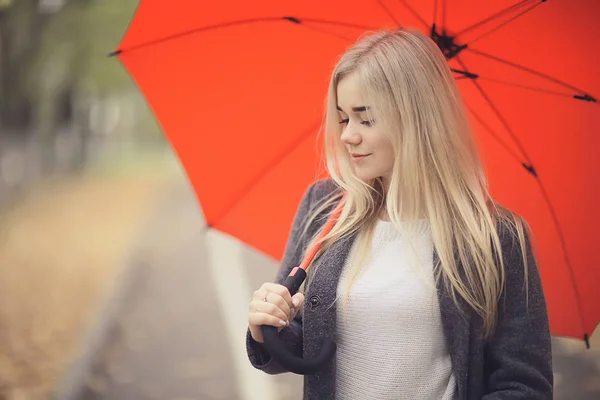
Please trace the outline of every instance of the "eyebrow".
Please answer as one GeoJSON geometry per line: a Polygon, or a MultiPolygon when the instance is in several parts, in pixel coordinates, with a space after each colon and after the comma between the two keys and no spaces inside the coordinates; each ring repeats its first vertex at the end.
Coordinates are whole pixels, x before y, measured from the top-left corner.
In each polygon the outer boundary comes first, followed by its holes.
{"type": "MultiPolygon", "coordinates": [[[[355,112],[363,112],[371,108],[368,106],[360,106],[358,107],[352,107],[352,111],[355,112]]],[[[344,112],[339,105],[336,105],[336,109],[340,111],[344,112]]]]}

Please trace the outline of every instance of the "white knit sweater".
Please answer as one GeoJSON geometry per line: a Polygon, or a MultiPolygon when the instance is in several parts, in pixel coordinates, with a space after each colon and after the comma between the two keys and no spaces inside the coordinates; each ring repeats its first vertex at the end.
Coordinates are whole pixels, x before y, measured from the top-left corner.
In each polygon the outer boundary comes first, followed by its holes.
{"type": "MultiPolygon", "coordinates": [[[[406,239],[407,235],[396,230],[391,222],[379,221],[375,229],[370,257],[352,286],[347,309],[347,322],[344,318],[343,299],[337,302],[337,343],[336,400],[395,399],[425,400],[440,399],[454,399],[456,395],[456,384],[444,338],[438,302],[433,277],[433,247],[429,225],[425,220],[411,222],[418,234],[413,240],[415,252],[406,239]]],[[[339,281],[338,296],[342,296],[348,282],[348,269],[356,254],[357,240],[354,244],[339,281]]]]}

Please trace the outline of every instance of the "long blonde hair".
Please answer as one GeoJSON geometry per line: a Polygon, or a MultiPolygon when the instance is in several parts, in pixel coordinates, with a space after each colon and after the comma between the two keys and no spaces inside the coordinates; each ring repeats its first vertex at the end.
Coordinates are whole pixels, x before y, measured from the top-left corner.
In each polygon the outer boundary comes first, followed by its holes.
{"type": "MultiPolygon", "coordinates": [[[[436,282],[441,278],[455,301],[460,297],[482,317],[484,336],[489,337],[495,326],[498,304],[505,280],[505,270],[497,227],[498,222],[504,222],[517,232],[527,270],[527,260],[524,244],[524,220],[495,203],[491,197],[459,91],[442,52],[431,39],[417,30],[401,29],[395,31],[384,30],[367,35],[346,51],[337,62],[330,80],[323,126],[326,168],[329,175],[347,196],[340,217],[331,232],[323,238],[318,258],[335,240],[359,232],[356,243],[360,260],[351,264],[351,281],[344,295],[345,309],[350,288],[368,254],[370,241],[380,210],[384,207],[396,229],[403,229],[402,221],[425,218],[429,222],[433,242],[440,262],[436,269],[436,282]],[[340,139],[342,128],[336,108],[338,83],[351,73],[357,73],[366,103],[370,105],[368,119],[377,121],[389,135],[396,156],[389,186],[386,192],[380,179],[369,182],[361,181],[353,172],[348,154],[340,139]]],[[[338,192],[326,199],[311,217],[310,221],[340,199],[338,192]]],[[[318,272],[310,267],[307,286],[318,272]]],[[[316,242],[314,237],[308,247],[316,242]]]]}

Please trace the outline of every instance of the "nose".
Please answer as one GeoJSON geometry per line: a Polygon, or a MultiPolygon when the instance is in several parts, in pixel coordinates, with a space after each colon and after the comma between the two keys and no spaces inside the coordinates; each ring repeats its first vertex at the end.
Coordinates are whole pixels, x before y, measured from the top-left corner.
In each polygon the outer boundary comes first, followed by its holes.
{"type": "Polygon", "coordinates": [[[340,138],[343,143],[350,146],[355,146],[361,143],[362,142],[362,138],[360,134],[356,131],[352,129],[351,129],[349,125],[342,133],[340,138]]]}

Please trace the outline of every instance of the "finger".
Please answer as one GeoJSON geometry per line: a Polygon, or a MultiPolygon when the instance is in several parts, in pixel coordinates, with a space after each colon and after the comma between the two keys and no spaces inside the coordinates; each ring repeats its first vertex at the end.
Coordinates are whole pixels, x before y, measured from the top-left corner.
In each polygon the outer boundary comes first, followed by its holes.
{"type": "Polygon", "coordinates": [[[279,284],[273,283],[264,283],[262,289],[264,290],[275,293],[282,297],[287,303],[290,308],[292,305],[292,301],[291,296],[288,290],[285,286],[279,284]]]}
{"type": "Polygon", "coordinates": [[[291,310],[291,313],[290,320],[296,319],[295,318],[302,306],[304,302],[304,295],[300,293],[298,293],[292,297],[292,301],[294,305],[291,310]]]}
{"type": "MultiPolygon", "coordinates": [[[[282,310],[276,305],[272,303],[266,303],[262,301],[258,301],[254,300],[251,305],[251,309],[253,309],[254,313],[262,313],[270,315],[286,321],[289,319],[289,315],[282,310]]],[[[273,294],[269,296],[274,296],[273,294]]]]}
{"type": "Polygon", "coordinates": [[[282,328],[286,325],[284,321],[280,318],[264,313],[250,313],[248,321],[250,325],[257,326],[264,325],[273,326],[278,328],[282,328]]]}
{"type": "Polygon", "coordinates": [[[261,287],[260,289],[256,290],[253,294],[253,300],[257,300],[264,301],[266,294],[267,296],[269,292],[261,287]]]}
{"type": "Polygon", "coordinates": [[[292,302],[293,306],[295,309],[299,309],[304,302],[305,296],[304,297],[303,293],[299,292],[292,297],[292,302]]]}
{"type": "Polygon", "coordinates": [[[285,320],[290,319],[291,315],[291,307],[278,293],[266,291],[260,289],[255,292],[252,302],[256,302],[269,303],[274,305],[282,311],[285,315],[285,320]]]}
{"type": "MultiPolygon", "coordinates": [[[[269,292],[267,296],[267,303],[273,304],[274,305],[283,312],[286,316],[286,320],[290,318],[291,314],[291,308],[289,303],[282,297],[278,294],[273,292],[269,292]]],[[[291,304],[291,299],[290,302],[291,304]]]]}

